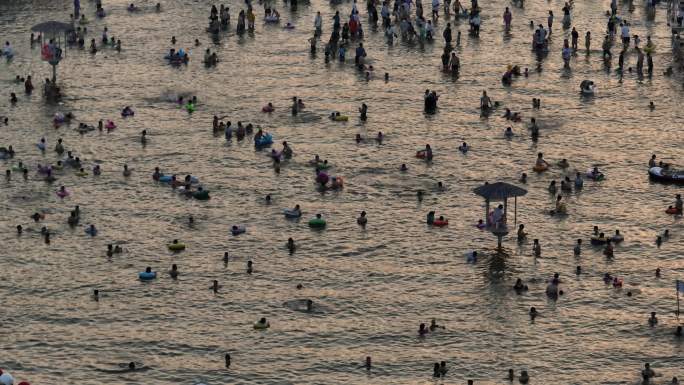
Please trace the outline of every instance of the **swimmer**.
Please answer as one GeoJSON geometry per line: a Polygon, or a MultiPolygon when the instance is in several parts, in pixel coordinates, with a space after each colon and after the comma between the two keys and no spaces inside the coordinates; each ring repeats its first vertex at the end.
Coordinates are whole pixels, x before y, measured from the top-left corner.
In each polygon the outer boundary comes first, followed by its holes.
{"type": "Polygon", "coordinates": [[[614,249],[613,247],[610,239],[609,238],[606,242],[606,247],[605,247],[603,252],[605,256],[609,258],[613,257],[614,253],[614,249]]]}
{"type": "Polygon", "coordinates": [[[521,279],[519,277],[516,281],[515,285],[513,287],[515,291],[519,294],[523,292],[523,291],[527,291],[528,289],[527,285],[524,285],[521,279]]]}
{"type": "Polygon", "coordinates": [[[230,354],[226,353],[225,356],[225,367],[228,368],[230,367],[231,363],[231,358],[230,354]]]}
{"type": "Polygon", "coordinates": [[[655,105],[653,101],[650,101],[649,106],[649,108],[652,112],[655,108],[655,105]]]}
{"type": "Polygon", "coordinates": [[[433,377],[435,377],[437,378],[441,376],[440,364],[439,363],[435,363],[434,365],[433,372],[433,377]]]}
{"type": "Polygon", "coordinates": [[[549,193],[554,194],[556,193],[557,189],[556,185],[556,181],[554,180],[552,180],[549,185],[547,189],[548,189],[549,193]]]}
{"type": "Polygon", "coordinates": [[[656,268],[655,273],[656,278],[661,278],[661,270],[658,266],[658,268],[656,268]]]}
{"type": "Polygon", "coordinates": [[[17,225],[16,227],[17,231],[17,234],[20,235],[23,233],[23,227],[21,225],[17,225]]]}
{"type": "Polygon", "coordinates": [[[521,373],[519,380],[521,384],[527,384],[529,381],[529,376],[527,372],[528,371],[522,370],[521,373]]]}
{"type": "Polygon", "coordinates": [[[656,312],[651,312],[651,314],[648,320],[649,325],[653,327],[654,326],[658,323],[658,320],[656,316],[656,312]]]}
{"type": "Polygon", "coordinates": [[[539,314],[535,307],[531,307],[529,311],[529,314],[532,320],[534,320],[539,314]]]}
{"type": "Polygon", "coordinates": [[[674,335],[678,337],[682,337],[684,335],[683,332],[682,327],[680,324],[676,329],[674,333],[674,335]]]}
{"type": "Polygon", "coordinates": [[[527,175],[526,173],[522,173],[521,175],[520,182],[522,183],[526,183],[527,181],[527,175]]]}
{"type": "Polygon", "coordinates": [[[95,236],[97,233],[98,232],[94,224],[91,224],[85,232],[92,236],[95,236]]]}
{"type": "Polygon", "coordinates": [[[270,327],[270,324],[265,317],[262,317],[254,326],[255,328],[260,329],[265,329],[270,327]]]}
{"type": "Polygon", "coordinates": [[[367,370],[371,370],[372,366],[371,357],[369,356],[367,356],[365,360],[364,367],[367,370]]]}
{"type": "Polygon", "coordinates": [[[220,287],[218,282],[217,280],[213,280],[211,289],[214,293],[218,293],[219,287],[220,287]]]}
{"type": "MultiPolygon", "coordinates": [[[[473,252],[466,253],[466,258],[467,262],[474,263],[478,262],[477,261],[478,256],[478,252],[476,251],[471,251],[473,252]]],[[[441,216],[440,218],[442,218],[441,216]]]]}
{"type": "Polygon", "coordinates": [[[436,319],[433,318],[431,321],[430,325],[429,327],[430,331],[434,331],[439,328],[445,329],[445,327],[441,325],[436,324],[436,319]]]}
{"type": "Polygon", "coordinates": [[[541,247],[538,239],[534,239],[533,242],[533,251],[535,256],[538,257],[541,255],[541,247]]]}
{"type": "Polygon", "coordinates": [[[440,191],[444,191],[445,189],[445,185],[444,187],[443,182],[439,181],[437,183],[437,190],[440,191]]]}
{"type": "Polygon", "coordinates": [[[287,247],[290,253],[290,254],[294,253],[294,252],[296,248],[293,238],[289,237],[287,243],[287,247]]]}
{"type": "Polygon", "coordinates": [[[512,127],[507,127],[504,133],[504,136],[508,138],[514,137],[513,136],[514,134],[512,130],[512,127]]]}
{"type": "Polygon", "coordinates": [[[140,140],[143,145],[147,144],[147,131],[145,130],[143,130],[141,134],[141,136],[140,140]]]}
{"type": "Polygon", "coordinates": [[[400,167],[400,171],[404,172],[408,171],[408,169],[405,163],[403,163],[400,167]]]}
{"type": "Polygon", "coordinates": [[[580,256],[581,254],[581,245],[582,241],[581,239],[577,239],[577,242],[573,250],[575,256],[580,256]]]}
{"type": "Polygon", "coordinates": [[[368,108],[366,104],[364,103],[363,102],[360,108],[359,107],[360,116],[360,120],[362,121],[366,121],[367,119],[367,114],[368,108]]]}
{"type": "Polygon", "coordinates": [[[131,175],[131,171],[128,167],[127,164],[124,164],[123,175],[125,177],[130,177],[131,175]]]}
{"type": "Polygon", "coordinates": [[[527,234],[524,230],[524,224],[520,224],[518,228],[517,234],[517,238],[519,242],[521,242],[525,240],[527,236],[527,234]]]}
{"type": "Polygon", "coordinates": [[[424,323],[422,323],[419,325],[419,329],[418,332],[419,336],[424,336],[429,333],[429,331],[424,323]]]}
{"type": "Polygon", "coordinates": [[[95,289],[94,288],[93,293],[92,297],[95,302],[99,301],[99,290],[95,289]]]}
{"type": "MultiPolygon", "coordinates": [[[[416,194],[417,194],[417,197],[418,201],[422,201],[424,194],[424,192],[422,190],[418,190],[416,194]]],[[[434,214],[433,212],[433,216],[434,218],[434,214]]]]}
{"type": "Polygon", "coordinates": [[[265,203],[267,204],[271,204],[272,202],[271,195],[269,194],[267,194],[265,198],[265,203]]]}
{"type": "Polygon", "coordinates": [[[443,376],[445,376],[448,371],[447,366],[446,368],[446,363],[445,361],[441,361],[440,364],[440,374],[443,376]]]}
{"type": "Polygon", "coordinates": [[[645,379],[649,379],[655,376],[655,372],[650,368],[650,364],[649,363],[645,363],[644,368],[645,369],[641,371],[642,375],[645,379]]]}
{"type": "Polygon", "coordinates": [[[360,134],[357,133],[355,139],[356,143],[358,144],[362,142],[363,140],[363,139],[360,134]]]}
{"type": "Polygon", "coordinates": [[[247,271],[246,269],[247,274],[252,274],[253,272],[253,263],[251,260],[247,262],[247,271]]]}
{"type": "Polygon", "coordinates": [[[515,378],[514,371],[513,369],[509,369],[507,378],[509,382],[512,382],[515,378]]]}
{"type": "Polygon", "coordinates": [[[382,142],[384,139],[384,134],[380,131],[379,131],[375,139],[378,144],[382,144],[382,142]]]}
{"type": "Polygon", "coordinates": [[[312,312],[313,310],[313,301],[309,299],[307,299],[306,304],[306,311],[308,312],[312,312]]]}
{"type": "Polygon", "coordinates": [[[178,269],[176,264],[173,264],[170,271],[169,272],[170,277],[173,279],[177,279],[177,278],[179,274],[178,269]]]}
{"type": "Polygon", "coordinates": [[[367,220],[366,213],[365,211],[362,211],[357,219],[357,224],[364,226],[367,224],[367,220]]]}
{"type": "Polygon", "coordinates": [[[536,166],[541,167],[548,167],[548,163],[543,159],[543,152],[542,154],[541,152],[537,154],[536,166]]]}

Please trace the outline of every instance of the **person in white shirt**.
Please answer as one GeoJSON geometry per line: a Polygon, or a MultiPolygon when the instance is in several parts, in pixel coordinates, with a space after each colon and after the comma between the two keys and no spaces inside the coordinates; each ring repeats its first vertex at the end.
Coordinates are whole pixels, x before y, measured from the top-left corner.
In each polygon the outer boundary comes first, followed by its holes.
{"type": "Polygon", "coordinates": [[[11,58],[13,55],[13,49],[10,43],[7,41],[3,49],[3,53],[7,58],[11,58]]]}
{"type": "Polygon", "coordinates": [[[630,33],[629,28],[626,22],[625,22],[621,24],[621,35],[623,42],[623,44],[627,47],[628,47],[630,39],[630,33]]]}
{"type": "Polygon", "coordinates": [[[319,36],[322,34],[322,18],[320,12],[317,12],[314,22],[315,29],[315,33],[318,37],[319,36]]]}
{"type": "Polygon", "coordinates": [[[496,208],[495,208],[492,214],[492,221],[496,224],[502,221],[504,217],[504,214],[503,205],[500,205],[496,208]]]}
{"type": "Polygon", "coordinates": [[[432,0],[432,12],[433,18],[437,19],[439,17],[439,13],[440,1],[438,0],[432,0]]]}

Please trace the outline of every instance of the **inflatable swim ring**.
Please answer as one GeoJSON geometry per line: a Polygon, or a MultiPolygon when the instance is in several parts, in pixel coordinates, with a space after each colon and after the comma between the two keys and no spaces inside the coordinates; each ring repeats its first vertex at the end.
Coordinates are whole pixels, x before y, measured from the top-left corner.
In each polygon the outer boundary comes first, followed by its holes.
{"type": "Polygon", "coordinates": [[[649,169],[649,176],[652,180],[665,183],[669,183],[684,184],[684,171],[678,170],[667,170],[667,171],[660,167],[653,167],[649,169]]]}
{"type": "Polygon", "coordinates": [[[264,323],[257,322],[253,325],[254,329],[261,330],[267,329],[270,328],[270,324],[268,322],[264,323]]]}
{"type": "Polygon", "coordinates": [[[536,165],[533,167],[533,171],[538,172],[542,172],[548,170],[549,166],[547,165],[536,165]]]}
{"type": "Polygon", "coordinates": [[[314,228],[324,228],[326,225],[327,224],[325,220],[321,218],[312,218],[308,223],[309,227],[314,228]]]}
{"type": "Polygon", "coordinates": [[[284,209],[283,212],[286,218],[297,218],[301,217],[302,213],[301,210],[288,209],[284,209]]]}
{"type": "Polygon", "coordinates": [[[594,174],[592,169],[591,169],[586,172],[586,177],[592,180],[597,181],[601,181],[605,179],[605,177],[603,173],[599,172],[596,174],[594,174]]]}
{"type": "Polygon", "coordinates": [[[61,198],[64,198],[69,195],[69,192],[65,190],[64,191],[58,190],[56,193],[57,196],[61,198]]]}
{"type": "Polygon", "coordinates": [[[331,184],[330,188],[334,190],[338,190],[343,188],[344,186],[344,181],[342,177],[336,176],[338,177],[336,177],[331,178],[331,184]]]}
{"type": "Polygon", "coordinates": [[[189,103],[185,105],[185,108],[188,113],[192,113],[194,112],[196,108],[194,104],[190,103],[189,103]]]}
{"type": "Polygon", "coordinates": [[[240,234],[242,234],[246,232],[246,227],[243,225],[234,225],[236,226],[232,226],[231,231],[232,235],[236,236],[240,234]]]}
{"type": "Polygon", "coordinates": [[[124,117],[134,116],[135,112],[133,110],[129,110],[127,111],[122,111],[121,116],[124,117]]]}
{"type": "Polygon", "coordinates": [[[448,225],[448,220],[441,220],[437,219],[433,221],[432,225],[438,227],[443,227],[448,225]]]}
{"type": "Polygon", "coordinates": [[[208,190],[201,190],[203,191],[198,191],[193,193],[192,197],[198,200],[208,200],[210,199],[209,192],[208,190]]]}
{"type": "Polygon", "coordinates": [[[674,207],[669,207],[669,208],[665,210],[665,213],[672,215],[674,215],[678,214],[678,210],[674,207]]]}
{"type": "Polygon", "coordinates": [[[267,113],[273,112],[274,111],[274,107],[266,105],[267,106],[262,107],[262,112],[267,113]]]}
{"type": "Polygon", "coordinates": [[[98,231],[95,227],[95,229],[89,227],[85,229],[85,233],[92,236],[96,236],[98,232],[98,231]]]}
{"type": "Polygon", "coordinates": [[[592,236],[590,240],[591,244],[594,245],[602,245],[608,242],[608,238],[604,237],[592,236]]]}
{"type": "Polygon", "coordinates": [[[185,250],[186,246],[185,244],[181,243],[172,243],[167,246],[169,250],[174,251],[180,251],[185,250]]]}
{"type": "Polygon", "coordinates": [[[172,181],[172,176],[170,175],[161,175],[158,180],[160,182],[162,182],[167,183],[172,181]]]}
{"type": "Polygon", "coordinates": [[[110,120],[107,120],[107,122],[105,126],[105,128],[109,130],[117,128],[114,122],[110,120]]]}
{"type": "Polygon", "coordinates": [[[340,122],[343,121],[348,121],[349,119],[349,117],[345,115],[337,115],[331,120],[340,122]]]}
{"type": "Polygon", "coordinates": [[[14,382],[14,378],[8,373],[6,372],[2,372],[0,369],[0,385],[13,385],[14,382]]]}
{"type": "Polygon", "coordinates": [[[426,157],[426,151],[424,150],[420,150],[416,152],[416,158],[423,159],[427,158],[426,157]]]}
{"type": "Polygon", "coordinates": [[[139,275],[139,279],[142,281],[147,281],[155,279],[157,277],[157,273],[155,272],[140,272],[139,275]]]}
{"type": "Polygon", "coordinates": [[[255,147],[263,147],[271,145],[273,143],[273,139],[271,134],[265,133],[262,136],[254,141],[255,145],[255,147]]]}
{"type": "Polygon", "coordinates": [[[74,174],[77,176],[81,177],[85,177],[89,174],[85,171],[79,171],[74,174]]]}

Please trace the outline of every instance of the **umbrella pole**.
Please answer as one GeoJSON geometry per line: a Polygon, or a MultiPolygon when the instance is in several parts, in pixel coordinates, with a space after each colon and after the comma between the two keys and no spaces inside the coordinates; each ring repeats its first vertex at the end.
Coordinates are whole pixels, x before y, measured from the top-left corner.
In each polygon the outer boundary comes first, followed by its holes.
{"type": "Polygon", "coordinates": [[[517,197],[518,196],[514,197],[514,225],[517,226],[517,197]]]}

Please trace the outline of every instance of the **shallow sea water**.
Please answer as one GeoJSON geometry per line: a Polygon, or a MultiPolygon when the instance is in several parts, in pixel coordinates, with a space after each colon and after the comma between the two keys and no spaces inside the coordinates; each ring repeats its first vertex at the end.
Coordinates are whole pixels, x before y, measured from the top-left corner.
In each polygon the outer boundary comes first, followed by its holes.
{"type": "Polygon", "coordinates": [[[125,1],[105,1],[106,19],[94,20],[94,3],[82,1],[90,37],[98,40],[104,26],[124,43],[121,54],[107,48],[95,55],[70,48],[58,70],[65,96],[62,106],[45,105],[39,91],[28,97],[11,79],[31,73],[37,87],[50,70],[28,43],[31,25],[51,19],[68,20],[71,1],[0,1],[0,39],[12,41],[17,53],[12,62],[0,61],[1,114],[10,116],[10,126],[0,127],[0,146],[13,145],[18,156],[1,164],[6,169],[20,160],[32,167],[28,182],[17,175],[1,185],[0,367],[33,384],[215,384],[238,383],[384,384],[455,383],[501,384],[509,368],[528,369],[534,384],[635,384],[642,362],[650,361],[662,380],[682,373],[683,340],[674,339],[675,278],[684,278],[682,222],[662,212],[683,189],[649,182],[645,167],[651,154],[681,164],[682,78],[661,75],[671,60],[665,4],[650,21],[640,1],[631,14],[626,3],[618,6],[643,41],[649,33],[657,44],[653,79],[606,73],[599,52],[609,2],[576,2],[572,13],[582,46],[587,29],[593,36],[591,56],[580,49],[567,71],[562,68],[562,1],[527,2],[524,10],[500,0],[484,3],[480,39],[469,38],[465,20],[453,27],[463,32],[460,48],[461,76],[455,81],[440,71],[441,38],[431,44],[398,42],[388,48],[382,33],[370,29],[364,6],[360,6],[366,36],[364,43],[376,72],[369,83],[349,62],[323,64],[323,48],[312,58],[307,44],[316,10],[324,14],[324,37],[329,35],[335,10],[348,14],[352,4],[331,5],[316,0],[292,13],[278,2],[284,21],[293,21],[295,30],[262,24],[262,7],[257,4],[257,32],[239,37],[233,31],[242,2],[230,2],[232,26],[215,45],[204,31],[211,2],[166,0],[161,13],[152,12],[153,2],[138,3],[145,11],[129,15],[125,1]],[[506,258],[495,255],[496,238],[472,226],[483,216],[484,202],[471,191],[486,181],[516,182],[521,172],[529,173],[528,194],[518,200],[518,220],[542,245],[542,257],[534,258],[530,242],[518,246],[512,236],[504,239],[506,258]],[[215,114],[233,121],[251,122],[292,145],[296,155],[275,174],[266,151],[256,151],[251,140],[228,142],[211,134],[211,118],[215,114]],[[564,175],[558,167],[539,175],[530,172],[538,151],[551,163],[567,157],[570,175],[597,164],[608,176],[602,183],[585,182],[583,192],[567,194],[569,215],[563,219],[546,215],[555,198],[546,191],[547,183],[564,175]],[[103,176],[80,178],[66,171],[50,186],[35,174],[35,165],[59,160],[52,150],[58,137],[87,165],[101,164],[103,176]],[[187,200],[150,178],[155,166],[168,173],[197,175],[213,197],[209,202],[187,200]],[[514,123],[515,139],[504,140],[502,110],[487,119],[479,117],[478,99],[482,89],[514,111],[522,111],[524,123],[514,123]],[[529,21],[544,22],[549,8],[557,15],[549,55],[540,64],[529,48],[529,21]],[[346,182],[344,191],[319,193],[307,162],[316,154],[330,161],[346,182]],[[57,111],[73,111],[79,121],[95,124],[100,119],[114,118],[119,128],[109,133],[77,134],[74,125],[53,129],[50,117],[57,111]],[[618,227],[626,238],[609,261],[587,241],[594,224],[609,233],[618,227]],[[192,49],[190,65],[173,68],[162,59],[174,34],[180,48],[192,49]],[[163,97],[178,92],[196,94],[201,102],[191,116],[163,97]],[[530,68],[530,75],[504,88],[499,79],[508,63],[530,68]],[[544,295],[545,281],[559,271],[565,293],[556,303],[544,295]],[[441,93],[437,115],[423,115],[422,94],[427,87],[441,93]],[[308,297],[322,308],[314,314],[292,310],[283,303],[308,297]],[[427,228],[424,215],[432,209],[451,220],[447,228],[427,228]],[[417,326],[434,318],[447,329],[418,339],[417,326]],[[295,119],[289,115],[289,99],[296,94],[306,102],[306,114],[295,119]],[[325,231],[310,231],[305,222],[319,211],[329,220],[325,231]],[[431,165],[414,158],[415,150],[430,142],[436,155],[431,165]],[[221,63],[210,70],[201,65],[203,49],[217,50],[221,63]],[[581,98],[578,84],[592,78],[600,90],[594,98],[581,98]],[[542,128],[538,144],[531,143],[525,123],[535,116],[542,128]],[[604,271],[625,278],[622,292],[602,284],[604,271]],[[300,204],[305,214],[301,221],[284,220],[281,209],[300,204]],[[65,219],[75,204],[82,208],[81,226],[70,230],[65,219]],[[432,364],[445,359],[450,369],[446,379],[432,380],[432,364]],[[154,282],[140,283],[136,275],[148,265],[162,274],[154,282]],[[119,363],[142,362],[148,370],[116,374],[119,363]],[[371,139],[380,130],[387,136],[383,144],[354,142],[355,133],[371,139]],[[177,237],[188,245],[186,252],[170,253],[164,245],[177,237]],[[500,14],[510,5],[514,28],[505,35],[500,14]],[[334,123],[325,118],[333,108],[351,116],[348,123],[334,123]],[[518,296],[510,289],[518,276],[528,283],[530,292],[518,296]],[[122,244],[126,252],[109,259],[104,255],[108,243],[122,244]],[[474,248],[484,254],[476,264],[467,264],[463,254],[474,248]],[[369,120],[361,125],[356,111],[363,101],[369,105],[369,120]],[[268,331],[252,330],[252,323],[266,316],[272,325],[268,331]],[[44,244],[38,233],[43,224],[54,232],[50,245],[44,244]],[[667,227],[673,235],[658,249],[653,240],[667,227]],[[247,224],[247,233],[233,238],[228,231],[233,224],[247,224]],[[134,118],[122,120],[118,112],[127,104],[137,110],[134,118]],[[368,212],[369,223],[364,230],[354,221],[361,209],[368,212]],[[575,258],[571,250],[577,237],[586,243],[581,257],[575,258]],[[163,273],[175,262],[182,273],[176,282],[163,273]],[[652,329],[646,323],[649,312],[657,311],[661,323],[652,329]],[[289,236],[299,244],[295,255],[289,255],[284,245],[289,236]],[[47,213],[42,224],[34,224],[29,216],[39,209],[47,213]],[[95,238],[85,235],[84,227],[93,222],[101,231],[95,238]],[[44,135],[50,148],[43,156],[34,145],[44,135]],[[61,184],[73,193],[62,201],[53,192],[61,184]],[[260,107],[270,101],[277,107],[272,115],[261,114],[260,107]],[[531,324],[528,307],[535,306],[543,315],[531,324]],[[373,356],[374,370],[359,369],[367,355],[373,356]],[[542,110],[531,110],[531,97],[542,97],[542,110]],[[456,149],[463,140],[473,147],[465,156],[456,149]],[[141,146],[138,133],[149,131],[149,145],[141,146]],[[121,176],[123,163],[134,169],[131,178],[121,176]],[[209,289],[214,278],[223,286],[217,295],[209,289]],[[232,354],[232,368],[224,369],[223,354],[232,354]],[[8,104],[11,90],[20,96],[16,107],[8,104]],[[96,287],[103,295],[98,303],[88,297],[96,287]],[[245,274],[247,260],[254,261],[254,274],[245,274]],[[16,237],[17,223],[27,228],[24,236],[16,237]],[[427,191],[421,203],[415,198],[418,188],[427,191]],[[232,256],[227,265],[220,261],[225,250],[232,256]],[[663,279],[653,278],[656,266],[663,270],[663,279]],[[436,191],[437,180],[446,183],[446,191],[436,191]],[[266,193],[274,196],[272,205],[263,204],[266,193]],[[194,227],[187,226],[188,214],[197,218],[194,227]],[[403,162],[410,168],[404,175],[397,170],[403,162]],[[578,264],[585,274],[574,276],[578,264]]]}

